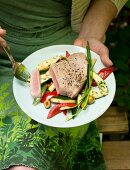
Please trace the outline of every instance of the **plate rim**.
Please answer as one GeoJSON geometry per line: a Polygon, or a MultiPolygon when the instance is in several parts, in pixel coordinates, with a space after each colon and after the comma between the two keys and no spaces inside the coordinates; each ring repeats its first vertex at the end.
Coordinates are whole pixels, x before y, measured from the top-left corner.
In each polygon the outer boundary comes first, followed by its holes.
{"type": "MultiPolygon", "coordinates": [[[[43,121],[39,121],[33,118],[28,114],[24,108],[21,108],[21,105],[19,105],[18,100],[17,98],[16,100],[16,96],[14,88],[15,88],[15,83],[20,80],[17,80],[14,76],[13,83],[13,93],[16,101],[20,108],[24,111],[24,113],[32,119],[33,119],[38,122],[47,126],[49,126],[57,128],[70,128],[75,127],[82,126],[91,122],[95,120],[100,117],[100,116],[104,114],[104,113],[110,106],[114,98],[116,90],[116,82],[115,78],[114,73],[112,73],[113,79],[114,90],[115,88],[113,95],[113,96],[110,103],[108,103],[110,104],[106,106],[108,107],[103,109],[105,110],[101,113],[95,116],[96,117],[88,120],[90,121],[84,121],[84,123],[77,125],[73,126],[75,125],[71,126],[70,125],[68,126],[60,126],[56,125],[58,126],[51,125],[47,123],[43,123],[43,121]]],[[[46,49],[52,48],[63,47],[67,47],[81,49],[85,50],[85,48],[73,45],[67,45],[61,44],[63,45],[53,45],[39,49],[40,50],[35,51],[28,56],[23,60],[23,63],[26,63],[29,58],[33,55],[37,54],[37,53],[46,49]]],[[[95,53],[97,57],[98,55],[99,59],[100,59],[99,55],[92,51],[91,51],[94,55],[95,53]]]]}

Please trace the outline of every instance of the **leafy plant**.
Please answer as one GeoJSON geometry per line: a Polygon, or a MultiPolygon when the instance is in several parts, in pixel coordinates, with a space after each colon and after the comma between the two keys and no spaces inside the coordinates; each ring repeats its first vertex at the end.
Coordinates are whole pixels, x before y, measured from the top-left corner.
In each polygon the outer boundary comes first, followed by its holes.
{"type": "Polygon", "coordinates": [[[130,92],[130,50],[130,15],[129,10],[130,0],[129,0],[126,7],[124,7],[120,14],[111,24],[107,32],[106,41],[106,45],[109,49],[110,55],[110,57],[114,64],[114,66],[116,69],[116,71],[114,72],[116,80],[116,92],[114,100],[114,104],[124,107],[127,109],[129,118],[130,120],[130,102],[129,98],[130,92]]]}
{"type": "Polygon", "coordinates": [[[130,0],[128,0],[127,4],[126,2],[126,7],[129,8],[130,8],[130,0]]]}

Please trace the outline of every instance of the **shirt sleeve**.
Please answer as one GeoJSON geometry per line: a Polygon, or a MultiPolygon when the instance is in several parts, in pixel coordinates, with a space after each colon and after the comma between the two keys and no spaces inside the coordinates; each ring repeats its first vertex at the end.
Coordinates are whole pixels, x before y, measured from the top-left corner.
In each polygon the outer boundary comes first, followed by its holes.
{"type": "Polygon", "coordinates": [[[115,5],[116,6],[118,11],[117,14],[118,15],[122,8],[126,3],[128,0],[111,0],[115,5]]]}

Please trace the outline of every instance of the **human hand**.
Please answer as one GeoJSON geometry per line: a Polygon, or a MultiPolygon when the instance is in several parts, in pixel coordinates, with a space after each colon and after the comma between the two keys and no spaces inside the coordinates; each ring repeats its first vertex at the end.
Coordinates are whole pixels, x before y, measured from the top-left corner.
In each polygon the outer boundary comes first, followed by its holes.
{"type": "Polygon", "coordinates": [[[0,28],[0,52],[2,50],[2,46],[6,47],[5,46],[7,45],[5,39],[4,41],[3,37],[6,33],[6,31],[4,29],[0,28]]]}
{"type": "Polygon", "coordinates": [[[94,38],[88,38],[86,42],[86,40],[82,38],[78,38],[74,41],[74,45],[80,46],[86,48],[87,44],[87,41],[89,42],[90,48],[90,49],[96,53],[100,56],[101,60],[105,66],[109,67],[113,65],[112,61],[109,59],[109,51],[107,47],[100,41],[94,38]]]}

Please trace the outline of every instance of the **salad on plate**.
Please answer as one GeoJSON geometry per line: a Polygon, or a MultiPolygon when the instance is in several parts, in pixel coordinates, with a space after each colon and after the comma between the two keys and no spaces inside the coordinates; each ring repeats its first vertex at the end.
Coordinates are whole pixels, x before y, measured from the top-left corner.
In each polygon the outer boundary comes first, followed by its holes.
{"type": "Polygon", "coordinates": [[[107,68],[102,68],[98,73],[93,70],[94,66],[96,63],[96,58],[92,58],[91,56],[89,44],[86,49],[86,54],[82,52],[69,53],[69,51],[65,51],[65,55],[59,55],[49,59],[43,61],[38,64],[36,68],[32,71],[30,81],[30,93],[33,99],[33,105],[37,105],[42,102],[44,108],[49,110],[48,111],[47,119],[50,119],[57,115],[62,113],[66,115],[66,120],[68,121],[74,118],[79,115],[82,110],[86,110],[87,106],[91,104],[94,104],[96,100],[105,96],[108,95],[109,91],[107,84],[105,80],[113,71],[113,67],[107,68]]]}

